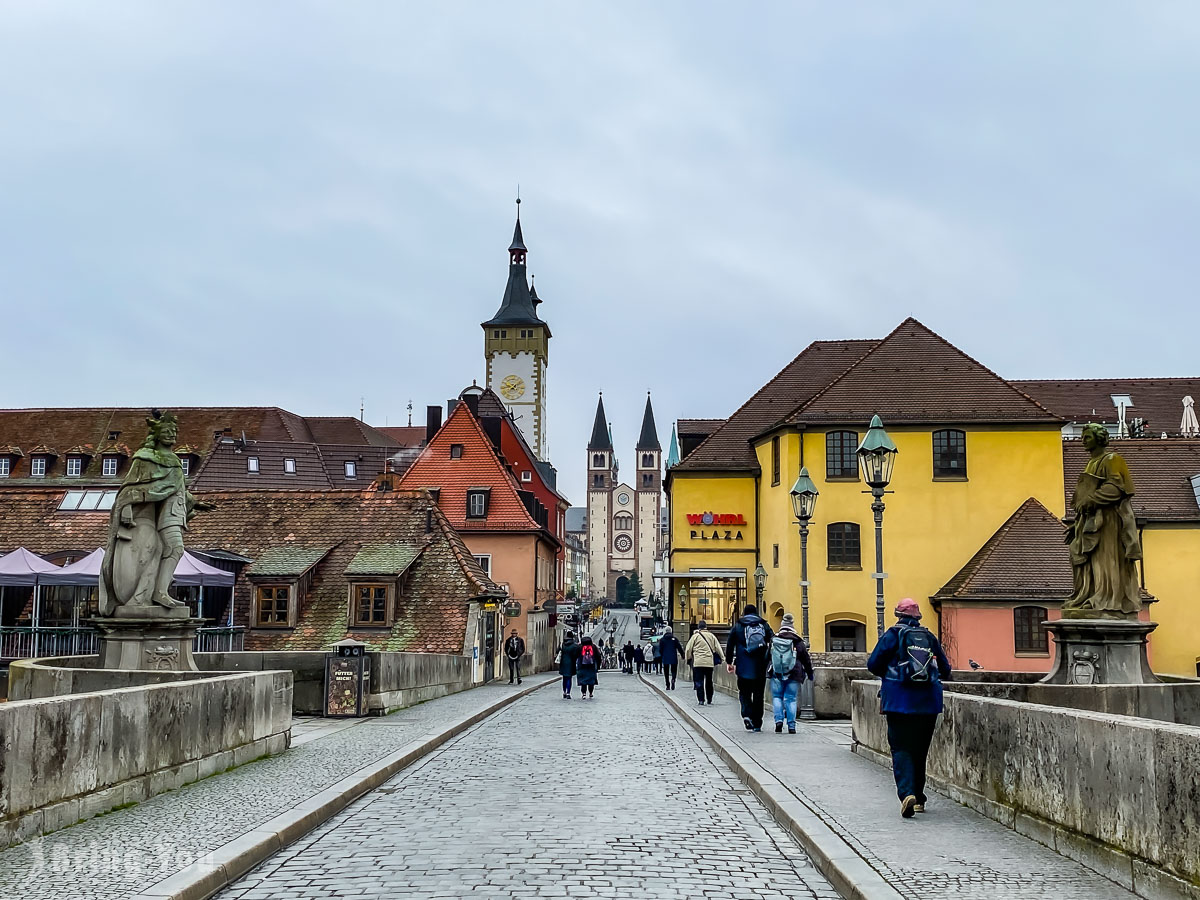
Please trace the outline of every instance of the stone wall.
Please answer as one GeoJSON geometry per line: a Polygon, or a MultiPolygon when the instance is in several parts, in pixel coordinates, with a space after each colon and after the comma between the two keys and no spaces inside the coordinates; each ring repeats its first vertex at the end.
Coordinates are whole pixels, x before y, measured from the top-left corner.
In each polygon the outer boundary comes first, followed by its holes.
{"type": "Polygon", "coordinates": [[[1182,725],[1200,726],[1200,681],[1181,681],[1174,683],[1135,685],[1111,685],[1089,686],[1040,684],[947,683],[946,688],[958,693],[1119,715],[1145,718],[1182,725]]]}
{"type": "MultiPolygon", "coordinates": [[[[387,652],[368,652],[371,676],[367,708],[371,714],[379,714],[457,692],[472,687],[472,661],[469,657],[451,654],[387,652]]],[[[293,704],[298,715],[322,715],[324,710],[324,685],[326,652],[320,651],[284,651],[196,654],[197,665],[207,671],[264,671],[278,669],[290,671],[294,679],[293,704]]]]}
{"type": "Polygon", "coordinates": [[[0,847],[8,846],[174,788],[260,757],[282,752],[289,745],[291,721],[291,674],[279,671],[203,677],[109,688],[105,685],[134,680],[160,681],[176,673],[131,673],[96,670],[44,678],[32,670],[53,668],[43,661],[14,662],[9,675],[23,692],[36,685],[54,695],[39,699],[12,700],[0,705],[0,847]],[[78,687],[92,689],[90,693],[58,693],[78,687]]]}
{"type": "MultiPolygon", "coordinates": [[[[936,733],[929,760],[929,774],[951,797],[1081,862],[1143,896],[1198,896],[1200,888],[1200,727],[946,691],[945,713],[936,733]]],[[[878,713],[877,682],[857,682],[853,687],[853,725],[856,742],[882,760],[888,752],[885,718],[878,713]]]]}

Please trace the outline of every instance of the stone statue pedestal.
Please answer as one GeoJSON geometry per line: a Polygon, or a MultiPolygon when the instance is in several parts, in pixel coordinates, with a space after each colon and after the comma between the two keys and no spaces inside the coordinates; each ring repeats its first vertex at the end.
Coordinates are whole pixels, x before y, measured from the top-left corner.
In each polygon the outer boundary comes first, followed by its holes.
{"type": "Polygon", "coordinates": [[[166,671],[199,671],[193,656],[193,642],[198,629],[206,620],[199,618],[191,618],[187,606],[172,609],[123,606],[117,608],[114,616],[89,620],[100,631],[100,667],[107,669],[153,670],[166,671]]]}
{"type": "Polygon", "coordinates": [[[1148,662],[1147,649],[1148,635],[1157,628],[1157,623],[1137,620],[1105,619],[1062,619],[1045,623],[1045,628],[1054,635],[1056,646],[1055,666],[1042,683],[1079,685],[1146,684],[1159,683],[1148,662]]]}

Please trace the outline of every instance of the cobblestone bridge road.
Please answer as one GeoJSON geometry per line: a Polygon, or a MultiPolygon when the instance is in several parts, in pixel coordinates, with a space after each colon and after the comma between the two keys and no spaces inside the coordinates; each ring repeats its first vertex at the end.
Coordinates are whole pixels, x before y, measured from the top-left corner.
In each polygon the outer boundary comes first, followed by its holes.
{"type": "Polygon", "coordinates": [[[688,728],[631,676],[605,672],[593,701],[564,701],[553,684],[512,705],[444,746],[218,895],[243,900],[344,897],[487,898],[581,897],[674,900],[709,897],[758,898],[834,898],[838,896],[790,837],[730,772],[710,761],[688,728]]]}

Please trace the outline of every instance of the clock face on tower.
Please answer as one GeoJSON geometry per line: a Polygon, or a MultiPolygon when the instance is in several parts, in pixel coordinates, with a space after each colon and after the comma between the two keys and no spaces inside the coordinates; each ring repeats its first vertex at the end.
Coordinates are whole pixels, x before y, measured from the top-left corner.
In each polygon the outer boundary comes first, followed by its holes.
{"type": "Polygon", "coordinates": [[[501,382],[499,388],[500,392],[506,399],[515,400],[523,396],[525,392],[525,383],[522,378],[516,375],[507,375],[501,382]]]}
{"type": "Polygon", "coordinates": [[[614,546],[617,552],[622,553],[628,553],[632,547],[632,541],[629,535],[623,534],[616,536],[614,546]]]}
{"type": "Polygon", "coordinates": [[[627,505],[630,499],[628,493],[623,492],[617,495],[617,500],[618,504],[623,505],[627,505]]]}

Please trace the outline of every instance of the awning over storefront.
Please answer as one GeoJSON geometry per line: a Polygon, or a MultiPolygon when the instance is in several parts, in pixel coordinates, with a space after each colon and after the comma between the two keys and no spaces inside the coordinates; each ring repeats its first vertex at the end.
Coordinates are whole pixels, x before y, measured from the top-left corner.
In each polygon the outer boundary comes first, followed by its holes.
{"type": "MultiPolygon", "coordinates": [[[[104,553],[104,548],[99,548],[72,564],[61,568],[50,564],[50,571],[39,577],[40,584],[66,586],[94,586],[98,584],[104,553]]],[[[207,564],[186,551],[175,569],[173,583],[183,586],[231,587],[236,579],[234,573],[216,568],[207,564]]]]}
{"type": "Polygon", "coordinates": [[[60,568],[23,548],[18,548],[0,558],[0,585],[15,586],[32,586],[45,582],[45,576],[50,573],[57,572],[60,568]]]}

